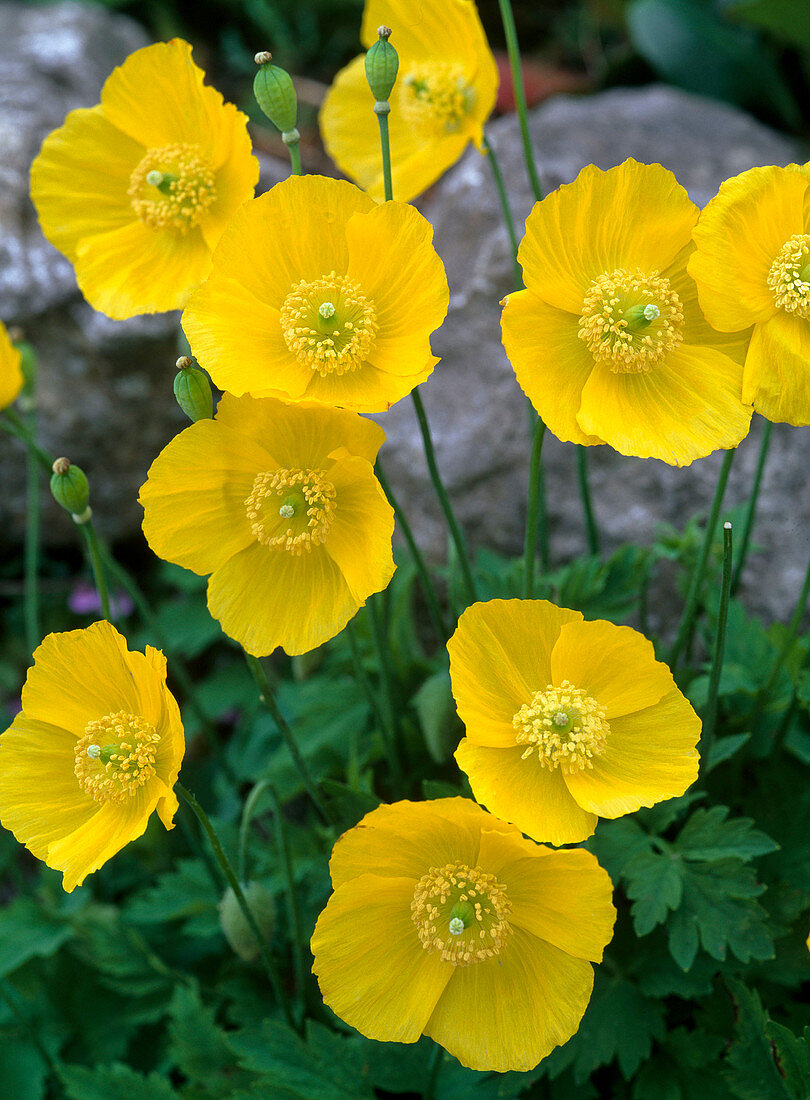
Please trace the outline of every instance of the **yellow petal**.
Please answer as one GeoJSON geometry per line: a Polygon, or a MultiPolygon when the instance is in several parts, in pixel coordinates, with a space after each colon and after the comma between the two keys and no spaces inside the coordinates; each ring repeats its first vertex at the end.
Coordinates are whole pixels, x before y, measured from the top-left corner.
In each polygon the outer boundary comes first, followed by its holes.
{"type": "Polygon", "coordinates": [[[410,912],[415,885],[412,879],[364,874],[338,887],[320,916],[311,940],[313,967],[325,1002],[339,1017],[371,1039],[412,1043],[420,1037],[431,1013],[448,981],[453,977],[454,966],[422,948],[410,912]]]}
{"type": "Polygon", "coordinates": [[[577,420],[583,389],[594,368],[593,357],[578,336],[578,317],[546,304],[533,291],[525,290],[509,295],[505,300],[501,323],[503,344],[519,384],[551,431],[562,441],[584,444],[597,444],[603,442],[594,434],[586,434],[577,420]]]}
{"type": "Polygon", "coordinates": [[[361,606],[371,594],[385,588],[393,575],[395,568],[392,552],[392,540],[394,528],[394,513],[374,475],[372,466],[362,457],[345,457],[329,467],[327,476],[336,489],[336,507],[332,524],[324,545],[330,557],[335,561],[354,599],[361,606]]]}
{"type": "Polygon", "coordinates": [[[557,1046],[565,1042],[577,1029],[589,1001],[593,984],[593,970],[590,963],[572,956],[521,929],[515,928],[498,956],[466,967],[457,967],[425,1028],[425,1033],[439,1043],[468,1068],[485,1071],[524,1071],[532,1069],[557,1046]]]}
{"type": "Polygon", "coordinates": [[[519,838],[483,829],[479,863],[503,885],[511,906],[510,923],[576,957],[597,962],[601,961],[604,949],[612,937],[616,911],[611,899],[613,888],[609,877],[591,854],[582,849],[556,851],[519,838]]]}
{"type": "Polygon", "coordinates": [[[805,231],[804,204],[809,181],[803,173],[770,166],[753,168],[724,182],[702,213],[693,234],[697,247],[688,264],[688,272],[697,283],[700,302],[709,323],[722,331],[735,331],[768,319],[776,310],[772,291],[767,284],[768,274],[781,249],[791,236],[805,231]]]}
{"type": "Polygon", "coordinates": [[[257,475],[276,468],[278,463],[258,442],[217,421],[201,420],[188,427],[171,441],[151,465],[145,485],[141,487],[139,500],[144,509],[143,530],[148,543],[157,555],[200,574],[210,573],[219,568],[230,558],[255,541],[245,506],[257,475]]]}
{"type": "MultiPolygon", "coordinates": [[[[424,354],[427,339],[419,342],[418,353],[410,365],[414,366],[423,365],[419,374],[403,376],[378,369],[369,361],[356,370],[341,375],[329,374],[324,377],[313,371],[305,393],[306,400],[336,406],[340,406],[358,413],[378,413],[386,410],[413,390],[427,378],[438,361],[436,357],[424,354]]],[[[398,364],[402,363],[401,352],[414,344],[413,340],[403,342],[395,354],[398,364]]]]}
{"type": "Polygon", "coordinates": [[[299,555],[254,543],[231,558],[212,575],[208,589],[208,607],[212,616],[219,621],[225,633],[238,642],[253,656],[265,656],[280,646],[290,655],[308,652],[337,634],[359,608],[340,570],[322,545],[299,555]]]}
{"type": "Polygon", "coordinates": [[[748,433],[752,409],[741,401],[741,374],[739,366],[714,348],[681,346],[667,355],[666,361],[644,373],[615,373],[603,364],[596,365],[583,389],[578,421],[584,431],[597,433],[619,453],[644,458],[656,458],[675,466],[684,466],[718,449],[735,447],[748,433]]]}
{"type": "Polygon", "coordinates": [[[472,605],[461,615],[456,631],[447,643],[453,694],[471,742],[477,745],[512,746],[516,743],[512,717],[537,691],[544,689],[551,681],[550,653],[564,624],[583,618],[579,612],[556,607],[546,601],[512,600],[492,600],[472,605]]]}
{"type": "Polygon", "coordinates": [[[140,697],[140,713],[153,725],[161,737],[155,756],[155,772],[170,792],[158,802],[157,810],[167,829],[173,827],[172,817],[177,810],[177,800],[172,790],[177,781],[185,750],[184,730],[178,705],[173,695],[167,689],[167,661],[164,653],[148,645],[143,655],[137,652],[130,653],[129,658],[139,672],[136,676],[140,697]]]}
{"type": "Polygon", "coordinates": [[[593,834],[597,822],[597,815],[581,807],[571,794],[559,769],[549,770],[540,764],[535,755],[522,759],[523,745],[510,748],[483,747],[464,737],[454,754],[460,768],[467,774],[475,798],[496,816],[514,824],[534,839],[558,845],[578,842],[593,834]]]}
{"type": "Polygon", "coordinates": [[[640,633],[627,626],[618,626],[604,620],[573,622],[563,627],[551,655],[552,682],[558,687],[565,680],[583,690],[605,708],[607,721],[649,707],[657,703],[674,688],[674,680],[667,665],[656,660],[652,643],[640,633]]]}
{"type": "Polygon", "coordinates": [[[0,321],[0,411],[14,402],[22,389],[24,379],[21,368],[21,354],[11,343],[5,326],[0,321]]]}
{"type": "Polygon", "coordinates": [[[797,426],[810,425],[810,321],[780,309],[772,318],[755,326],[745,364],[743,379],[743,399],[752,401],[755,410],[773,422],[782,422],[797,426]]]}
{"type": "Polygon", "coordinates": [[[586,291],[600,275],[620,269],[662,271],[688,241],[699,212],[673,174],[659,164],[645,165],[631,159],[605,172],[592,165],[583,169],[571,184],[563,185],[534,206],[526,222],[526,233],[518,254],[527,287],[549,305],[580,315],[586,291]]]}
{"type": "Polygon", "coordinates": [[[382,876],[405,876],[412,880],[411,898],[417,881],[433,867],[440,867],[459,861],[473,868],[478,862],[482,824],[496,828],[512,829],[487,815],[471,799],[456,797],[417,803],[401,801],[391,805],[381,805],[366,815],[359,824],[342,835],[335,845],[330,863],[330,874],[335,888],[369,871],[382,876]]]}
{"type": "Polygon", "coordinates": [[[613,818],[682,794],[697,779],[699,758],[696,747],[702,724],[689,704],[677,689],[673,688],[660,702],[648,708],[612,720],[604,752],[592,760],[593,766],[566,776],[566,784],[579,805],[601,816],[613,818]]]}

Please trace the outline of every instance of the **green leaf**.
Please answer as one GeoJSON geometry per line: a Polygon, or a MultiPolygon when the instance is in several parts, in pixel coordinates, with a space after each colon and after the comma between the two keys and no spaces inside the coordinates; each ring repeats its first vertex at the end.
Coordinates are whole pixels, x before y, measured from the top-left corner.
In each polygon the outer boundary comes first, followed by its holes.
{"type": "Polygon", "coordinates": [[[735,1029],[736,1037],[727,1055],[727,1079],[734,1094],[742,1100],[789,1100],[796,1095],[790,1092],[777,1066],[774,1055],[774,1048],[766,1032],[767,1016],[756,993],[734,978],[728,977],[726,980],[735,1002],[736,1012],[735,1029]]]}
{"type": "Polygon", "coordinates": [[[810,1028],[805,1028],[803,1038],[799,1039],[787,1028],[769,1019],[764,1030],[774,1046],[777,1067],[792,1100],[808,1100],[810,1096],[810,1028]]]}
{"type": "Polygon", "coordinates": [[[741,734],[725,736],[717,739],[710,749],[705,769],[706,775],[720,764],[733,757],[749,740],[751,735],[746,732],[741,734]]]}
{"type": "Polygon", "coordinates": [[[699,808],[694,811],[678,836],[677,848],[684,857],[691,860],[704,861],[733,856],[746,860],[777,850],[780,846],[765,834],[755,829],[753,819],[740,817],[727,820],[729,809],[723,806],[715,806],[709,809],[699,808]]]}
{"type": "Polygon", "coordinates": [[[369,812],[376,808],[380,803],[380,799],[374,794],[368,791],[354,789],[343,783],[326,778],[321,781],[321,787],[337,817],[343,830],[353,827],[369,812]]]}
{"type": "Polygon", "coordinates": [[[806,52],[810,52],[810,22],[807,17],[808,13],[806,0],[738,0],[726,9],[729,16],[762,28],[806,52]]]}
{"type": "Polygon", "coordinates": [[[723,1038],[698,1029],[691,1030],[681,1027],[669,1032],[654,1058],[641,1068],[634,1082],[633,1100],[662,1100],[670,1098],[677,1100],[730,1100],[732,1095],[721,1075],[719,1057],[725,1044],[723,1038]]]}
{"type": "Polygon", "coordinates": [[[225,1034],[215,1023],[213,1010],[204,1005],[197,986],[177,986],[169,1010],[169,1051],[175,1065],[193,1082],[205,1085],[212,1096],[227,1096],[233,1088],[236,1059],[226,1040],[225,1034]]]}
{"type": "Polygon", "coordinates": [[[605,819],[599,820],[595,834],[584,843],[615,883],[623,876],[628,865],[638,854],[650,851],[651,837],[629,816],[613,820],[605,819]]]}
{"type": "Polygon", "coordinates": [[[41,1100],[45,1096],[46,1078],[48,1074],[48,1067],[39,1052],[32,1044],[0,1032],[0,1046],[2,1053],[0,1060],[0,1096],[13,1100],[41,1100]]]}
{"type": "Polygon", "coordinates": [[[412,701],[428,751],[434,762],[441,764],[450,758],[461,737],[460,723],[451,689],[449,671],[442,669],[425,680],[413,697],[412,701]]]}
{"type": "Polygon", "coordinates": [[[20,897],[3,909],[0,924],[0,978],[11,973],[35,956],[46,957],[53,955],[73,934],[71,926],[48,915],[41,906],[31,899],[20,897]]]}
{"type": "Polygon", "coordinates": [[[669,911],[677,909],[682,900],[683,886],[682,867],[673,858],[648,852],[639,852],[627,865],[625,871],[627,896],[633,901],[631,911],[636,935],[643,936],[665,920],[669,911]]]}
{"type": "Polygon", "coordinates": [[[92,1069],[79,1066],[61,1066],[60,1076],[69,1100],[175,1100],[179,1095],[166,1080],[153,1073],[146,1076],[136,1072],[124,1065],[118,1063],[92,1069]]]}
{"type": "Polygon", "coordinates": [[[219,922],[217,907],[221,894],[214,884],[206,867],[197,858],[177,861],[176,869],[158,877],[155,884],[133,897],[126,909],[126,918],[137,924],[159,924],[167,921],[184,920],[184,931],[191,935],[208,935],[219,933],[219,922]]]}

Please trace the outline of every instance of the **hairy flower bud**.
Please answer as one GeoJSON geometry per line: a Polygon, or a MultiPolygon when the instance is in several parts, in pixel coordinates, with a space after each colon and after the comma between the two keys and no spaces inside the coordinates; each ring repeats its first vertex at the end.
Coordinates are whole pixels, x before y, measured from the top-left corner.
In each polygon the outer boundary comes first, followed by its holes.
{"type": "Polygon", "coordinates": [[[190,357],[184,356],[177,360],[178,371],[173,384],[174,393],[179,406],[190,419],[195,422],[201,419],[210,419],[213,415],[213,398],[210,382],[206,373],[194,365],[190,357]]]}
{"type": "Polygon", "coordinates": [[[58,503],[75,517],[84,517],[89,510],[89,483],[83,471],[78,466],[71,464],[68,458],[56,458],[53,467],[53,473],[50,483],[51,494],[58,503]]]}
{"type": "Polygon", "coordinates": [[[397,51],[387,40],[391,33],[390,28],[382,26],[378,29],[378,39],[367,52],[365,59],[365,71],[369,86],[377,102],[387,102],[396,81],[399,62],[397,51]]]}
{"type": "Polygon", "coordinates": [[[286,71],[272,63],[271,56],[268,52],[256,53],[255,59],[259,67],[254,80],[254,94],[259,106],[263,112],[283,134],[295,130],[297,117],[297,98],[291,77],[286,71]]]}
{"type": "MultiPolygon", "coordinates": [[[[257,958],[259,954],[259,944],[244,915],[233,890],[229,886],[218,905],[221,929],[230,947],[239,957],[248,962],[257,958]]],[[[248,905],[265,940],[271,939],[275,927],[276,909],[274,898],[264,886],[255,881],[243,886],[243,891],[248,905]]]]}

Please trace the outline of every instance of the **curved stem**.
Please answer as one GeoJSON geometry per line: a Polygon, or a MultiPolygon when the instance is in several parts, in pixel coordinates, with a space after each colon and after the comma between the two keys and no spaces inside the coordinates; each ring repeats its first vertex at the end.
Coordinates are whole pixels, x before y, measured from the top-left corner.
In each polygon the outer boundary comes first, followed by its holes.
{"type": "Polygon", "coordinates": [[[588,459],[587,448],[583,445],[577,445],[577,466],[578,480],[584,513],[589,553],[594,556],[598,555],[600,550],[600,542],[590,490],[588,471],[588,459]]]}
{"type": "Polygon", "coordinates": [[[773,426],[769,420],[765,420],[760,445],[759,453],[750,497],[741,537],[738,559],[732,576],[731,587],[732,594],[736,593],[738,588],[748,552],[750,537],[753,529],[763,473],[770,446],[771,435],[773,426]]]}
{"type": "Polygon", "coordinates": [[[270,789],[271,785],[269,780],[264,779],[257,782],[250,791],[245,801],[241,815],[238,839],[237,862],[238,875],[240,882],[248,882],[247,865],[247,847],[249,831],[252,820],[255,815],[257,805],[262,795],[270,789]]]}
{"type": "Polygon", "coordinates": [[[103,617],[114,626],[111,611],[105,571],[99,541],[91,518],[90,520],[80,525],[87,547],[94,578],[101,605],[103,617]]]}
{"type": "Polygon", "coordinates": [[[372,635],[380,669],[381,690],[383,721],[380,728],[381,736],[395,786],[401,790],[403,783],[403,772],[397,746],[397,724],[394,704],[393,677],[388,659],[387,642],[379,607],[379,596],[373,596],[366,602],[372,629],[372,635]]]}
{"type": "Polygon", "coordinates": [[[494,149],[484,133],[483,146],[489,162],[504,221],[510,242],[513,264],[513,277],[515,288],[519,289],[523,287],[522,271],[517,257],[519,245],[516,229],[501,169],[494,149]]]}
{"type": "Polygon", "coordinates": [[[194,813],[207,837],[224,876],[235,896],[245,918],[258,944],[261,957],[276,997],[284,1012],[289,1026],[296,1027],[289,1001],[285,994],[276,965],[247,901],[238,878],[207,815],[191,792],[177,781],[175,789],[194,813]]]}
{"type": "Polygon", "coordinates": [[[528,123],[528,117],[517,36],[510,0],[499,0],[499,6],[506,42],[512,76],[515,101],[519,121],[525,161],[535,201],[542,199],[543,193],[536,166],[528,123]]]}
{"type": "Polygon", "coordinates": [[[433,443],[425,409],[417,390],[413,390],[411,394],[423,442],[425,454],[430,476],[457,552],[468,600],[472,603],[477,601],[477,595],[464,539],[458,525],[447,493],[438,470],[433,443]]]}
{"type": "Polygon", "coordinates": [[[534,432],[529,471],[529,484],[526,525],[524,544],[524,572],[523,595],[525,599],[533,599],[534,587],[534,573],[535,555],[538,533],[538,520],[540,512],[540,500],[542,484],[542,450],[546,427],[542,419],[538,417],[534,432]]]}
{"type": "Polygon", "coordinates": [[[702,583],[727,482],[736,449],[730,449],[725,454],[705,531],[703,544],[691,578],[688,593],[678,632],[670,654],[669,663],[671,670],[675,672],[681,655],[691,643],[702,583]]]}
{"type": "Polygon", "coordinates": [[[701,773],[705,773],[714,740],[717,713],[718,693],[723,664],[730,593],[733,544],[731,522],[725,522],[723,532],[723,557],[721,591],[714,650],[709,685],[706,718],[703,724],[699,748],[701,773]]]}
{"type": "Polygon", "coordinates": [[[362,664],[362,657],[353,621],[351,619],[346,625],[346,634],[350,645],[356,676],[366,697],[370,707],[381,730],[387,721],[384,714],[378,697],[373,688],[370,680],[362,664]]]}
{"type": "Polygon", "coordinates": [[[296,989],[302,1004],[306,1005],[306,970],[304,964],[305,953],[303,929],[297,895],[288,838],[280,803],[277,793],[272,785],[268,785],[274,812],[274,819],[277,847],[285,878],[288,913],[293,943],[293,969],[296,989]]]}
{"type": "MultiPolygon", "coordinates": [[[[24,613],[26,640],[30,654],[39,644],[41,637],[38,576],[40,553],[40,477],[37,456],[29,445],[26,452],[27,503],[24,552],[24,613]]],[[[32,409],[28,414],[28,426],[33,440],[36,435],[36,412],[32,409]]]]}

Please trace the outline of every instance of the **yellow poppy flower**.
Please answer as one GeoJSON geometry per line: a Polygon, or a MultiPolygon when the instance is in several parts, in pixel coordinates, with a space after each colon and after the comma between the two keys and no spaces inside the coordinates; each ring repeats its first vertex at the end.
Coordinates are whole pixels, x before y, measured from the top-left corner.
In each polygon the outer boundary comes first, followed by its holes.
{"type": "Polygon", "coordinates": [[[144,654],[127,650],[126,641],[110,623],[100,621],[87,628],[47,636],[35,652],[22,693],[22,711],[0,739],[0,822],[38,858],[63,874],[63,887],[68,893],[131,841],[143,834],[153,810],[170,830],[179,804],[173,790],[184,754],[184,734],[178,707],[166,684],[166,660],[161,652],[147,646],[144,654]]]}
{"type": "Polygon", "coordinates": [[[697,777],[700,721],[677,687],[667,666],[655,660],[652,644],[637,631],[602,620],[585,621],[580,613],[540,600],[494,600],[467,608],[448,644],[452,690],[467,733],[454,755],[460,767],[466,772],[477,800],[537,840],[560,844],[579,842],[593,833],[599,816],[613,818],[682,794],[697,777]]]}
{"type": "Polygon", "coordinates": [[[211,251],[237,208],[253,194],[259,166],[252,154],[245,116],[212,88],[203,85],[203,72],[191,60],[191,46],[178,38],[138,50],[110,75],[101,92],[100,105],[70,112],[63,126],[48,136],[31,168],[31,192],[45,237],[73,262],[80,289],[93,307],[116,319],[183,307],[191,289],[208,275],[211,251]]]}
{"type": "Polygon", "coordinates": [[[515,827],[498,820],[468,799],[448,798],[421,803],[403,802],[377,808],[336,842],[330,865],[334,892],[319,918],[311,942],[314,967],[325,1002],[343,1020],[371,1039],[412,1043],[425,1033],[471,1069],[492,1071],[529,1070],[577,1030],[593,989],[593,967],[611,938],[615,916],[610,879],[591,854],[583,850],[554,851],[526,840],[515,827]]]}
{"type": "Polygon", "coordinates": [[[769,420],[799,426],[810,425],[810,163],[803,166],[753,168],[723,183],[701,215],[693,235],[698,248],[689,259],[688,271],[697,284],[700,303],[710,324],[726,333],[754,326],[744,366],[742,397],[769,420]]]}
{"type": "Polygon", "coordinates": [[[445,319],[449,294],[444,268],[432,245],[432,226],[412,207],[398,203],[377,204],[350,183],[317,176],[294,176],[240,208],[213,255],[213,273],[191,298],[182,321],[194,354],[220,388],[236,395],[275,396],[341,406],[360,412],[382,412],[427,378],[438,360],[431,352],[429,336],[445,319]]]}
{"type": "MultiPolygon", "coordinates": [[[[367,50],[377,39],[377,28],[382,25],[392,28],[391,42],[399,56],[398,77],[391,96],[389,127],[392,156],[393,198],[406,202],[421,194],[458,160],[471,140],[482,149],[483,127],[494,106],[498,87],[497,69],[473,0],[425,0],[415,5],[412,0],[366,0],[360,39],[367,50]]],[[[363,54],[339,72],[324,101],[319,120],[324,146],[339,168],[379,201],[384,195],[379,128],[365,71],[363,54]]]]}
{"type": "Polygon", "coordinates": [[[288,405],[276,400],[223,395],[215,419],[198,420],[172,440],[153,463],[140,493],[146,539],[157,555],[200,574],[210,574],[207,608],[225,632],[254,656],[266,655],[280,645],[289,654],[305,653],[337,634],[372,593],[385,589],[394,571],[391,543],[395,518],[372,469],[385,433],[376,424],[349,412],[317,405],[288,405]]]}
{"type": "Polygon", "coordinates": [[[503,341],[518,381],[552,432],[564,441],[585,444],[606,443],[625,455],[656,458],[680,467],[719,448],[734,448],[748,432],[752,410],[740,400],[745,336],[727,336],[713,330],[700,312],[695,286],[685,271],[698,210],[669,170],[629,160],[608,171],[586,166],[573,183],[561,187],[533,207],[519,251],[526,289],[507,296],[502,318],[503,341]]]}
{"type": "Polygon", "coordinates": [[[24,380],[21,367],[21,354],[12,344],[5,326],[0,321],[0,410],[6,408],[16,400],[22,388],[24,380]]]}

